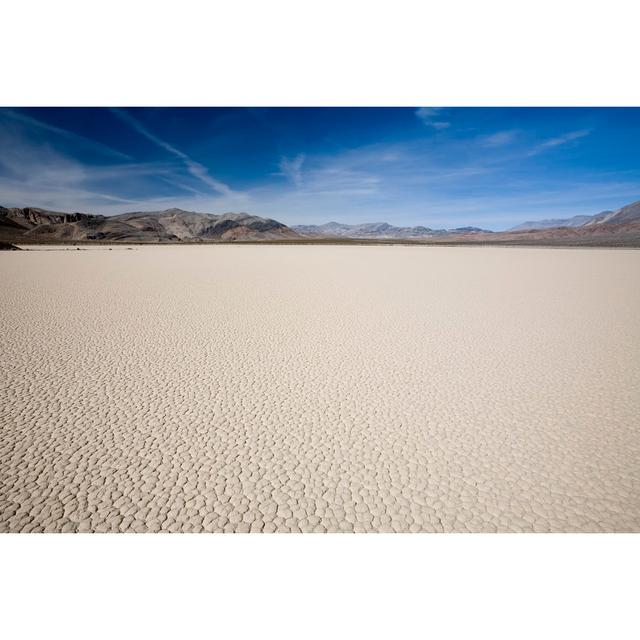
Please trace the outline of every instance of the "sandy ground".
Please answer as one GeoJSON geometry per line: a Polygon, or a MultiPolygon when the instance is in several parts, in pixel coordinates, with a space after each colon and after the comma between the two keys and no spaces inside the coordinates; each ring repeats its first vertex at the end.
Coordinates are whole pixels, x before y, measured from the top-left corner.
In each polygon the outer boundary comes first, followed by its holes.
{"type": "Polygon", "coordinates": [[[169,246],[111,250],[7,252],[0,254],[0,368],[0,531],[23,531],[400,531],[640,531],[640,250],[287,246],[169,246]]]}

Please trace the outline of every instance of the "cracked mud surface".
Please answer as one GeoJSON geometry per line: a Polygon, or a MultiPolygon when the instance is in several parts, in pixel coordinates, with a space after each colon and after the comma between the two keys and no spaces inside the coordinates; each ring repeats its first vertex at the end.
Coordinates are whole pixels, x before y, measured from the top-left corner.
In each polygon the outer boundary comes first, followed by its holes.
{"type": "Polygon", "coordinates": [[[481,248],[253,246],[140,247],[132,251],[37,251],[0,254],[0,368],[0,532],[285,531],[429,531],[640,531],[640,251],[481,248]]]}

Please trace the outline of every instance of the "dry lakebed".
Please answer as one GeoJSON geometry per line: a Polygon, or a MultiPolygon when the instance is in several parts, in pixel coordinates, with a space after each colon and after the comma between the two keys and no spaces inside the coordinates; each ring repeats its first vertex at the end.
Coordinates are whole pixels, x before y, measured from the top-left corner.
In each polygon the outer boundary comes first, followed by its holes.
{"type": "Polygon", "coordinates": [[[204,245],[64,248],[0,253],[0,369],[0,532],[640,532],[640,250],[463,247],[204,245]]]}

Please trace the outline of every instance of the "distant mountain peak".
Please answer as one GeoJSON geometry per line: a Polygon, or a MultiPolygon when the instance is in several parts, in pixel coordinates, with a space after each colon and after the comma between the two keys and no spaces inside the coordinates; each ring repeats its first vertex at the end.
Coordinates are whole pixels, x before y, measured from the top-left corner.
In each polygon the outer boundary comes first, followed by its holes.
{"type": "Polygon", "coordinates": [[[196,213],[189,211],[178,208],[170,208],[163,211],[156,213],[173,214],[187,214],[196,213]]]}

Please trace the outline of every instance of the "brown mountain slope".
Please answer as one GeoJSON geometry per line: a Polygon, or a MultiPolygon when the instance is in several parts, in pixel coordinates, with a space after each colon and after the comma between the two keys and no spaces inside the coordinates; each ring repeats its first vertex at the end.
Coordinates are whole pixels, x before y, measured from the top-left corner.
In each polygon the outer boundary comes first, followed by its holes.
{"type": "Polygon", "coordinates": [[[127,213],[109,217],[79,213],[69,214],[33,208],[0,208],[0,239],[7,242],[79,242],[92,241],[115,242],[208,242],[238,240],[291,239],[297,238],[298,234],[278,221],[242,213],[237,214],[231,213],[221,215],[197,213],[174,209],[164,211],[127,213]]]}
{"type": "Polygon", "coordinates": [[[480,234],[464,239],[470,242],[484,242],[518,244],[550,244],[584,246],[640,246],[640,220],[633,220],[629,222],[617,223],[606,223],[598,225],[583,227],[560,227],[537,230],[516,231],[495,233],[490,235],[480,234]]]}

